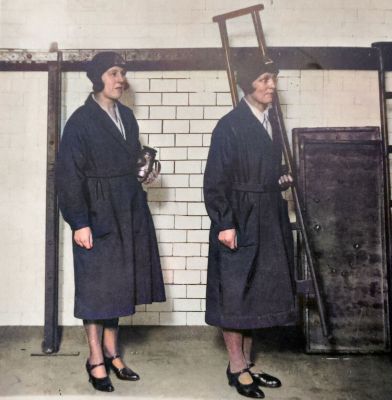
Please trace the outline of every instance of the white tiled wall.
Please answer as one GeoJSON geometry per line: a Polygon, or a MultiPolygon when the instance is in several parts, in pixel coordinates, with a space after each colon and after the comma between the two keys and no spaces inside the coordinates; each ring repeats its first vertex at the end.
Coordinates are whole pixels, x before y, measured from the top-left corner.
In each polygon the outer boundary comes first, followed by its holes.
{"type": "MultiPolygon", "coordinates": [[[[134,317],[122,319],[125,324],[199,325],[204,323],[205,295],[209,222],[202,199],[202,176],[212,131],[218,119],[230,109],[231,103],[226,75],[224,71],[152,71],[128,73],[133,92],[125,96],[125,102],[133,108],[139,121],[142,143],[157,147],[162,165],[162,178],[148,189],[148,196],[157,231],[168,301],[163,304],[140,306],[134,317]]],[[[42,325],[44,312],[44,266],[47,75],[39,72],[0,72],[0,263],[2,282],[0,293],[0,325],[42,325]]],[[[52,41],[58,41],[60,48],[212,47],[220,45],[217,26],[211,22],[212,15],[255,4],[254,0],[126,0],[115,2],[96,0],[25,1],[21,0],[0,0],[0,48],[47,49],[52,41]]],[[[262,20],[268,43],[275,46],[369,46],[373,41],[392,40],[392,2],[384,0],[299,0],[294,2],[283,0],[265,0],[262,20]]],[[[379,125],[377,72],[341,71],[281,71],[278,85],[287,131],[295,127],[379,125]]],[[[66,325],[79,324],[73,317],[73,274],[70,230],[61,222],[60,269],[60,323],[66,325]]],[[[83,73],[63,73],[62,123],[87,97],[92,86],[83,73]]],[[[241,19],[229,26],[235,45],[254,45],[248,20],[241,19]]]]}
{"type": "MultiPolygon", "coordinates": [[[[0,0],[0,48],[37,48],[47,50],[52,42],[58,42],[60,48],[132,48],[213,47],[220,46],[220,39],[216,24],[212,23],[212,16],[260,3],[254,0],[125,0],[113,2],[105,0],[0,0]]],[[[390,0],[263,0],[265,8],[262,14],[262,20],[268,44],[275,46],[369,46],[371,42],[390,40],[392,28],[392,8],[390,0]]],[[[228,26],[233,45],[255,45],[255,39],[250,17],[246,16],[230,21],[228,26]]]]}
{"type": "Polygon", "coordinates": [[[0,239],[0,267],[1,271],[0,310],[0,325],[42,325],[44,318],[44,260],[45,242],[46,154],[47,73],[25,72],[0,73],[0,239]]]}
{"type": "MultiPolygon", "coordinates": [[[[158,149],[158,156],[162,163],[162,174],[159,181],[148,188],[148,196],[156,228],[168,298],[166,303],[139,307],[136,316],[122,319],[123,324],[202,324],[204,320],[204,306],[207,259],[209,222],[202,199],[202,174],[209,146],[210,134],[218,119],[231,109],[226,73],[222,71],[190,72],[179,71],[178,75],[174,72],[154,72],[150,79],[145,72],[132,72],[128,74],[133,93],[125,94],[124,101],[133,108],[139,120],[142,142],[158,149]],[[164,104],[170,97],[170,107],[164,104]]],[[[282,71],[279,78],[279,93],[288,131],[294,127],[379,125],[377,72],[329,71],[282,71]]],[[[69,229],[65,227],[61,278],[62,286],[62,306],[60,318],[62,324],[74,324],[79,322],[72,317],[73,297],[72,264],[69,229]]],[[[67,89],[64,95],[64,120],[88,95],[90,85],[83,73],[65,73],[64,85],[67,89]]]]}

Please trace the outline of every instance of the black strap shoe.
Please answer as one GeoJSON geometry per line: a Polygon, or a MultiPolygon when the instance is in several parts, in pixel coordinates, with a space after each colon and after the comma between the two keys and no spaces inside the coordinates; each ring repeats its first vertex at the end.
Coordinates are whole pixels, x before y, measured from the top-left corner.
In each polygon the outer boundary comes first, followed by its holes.
{"type": "Polygon", "coordinates": [[[249,369],[247,368],[235,373],[230,372],[230,365],[228,365],[226,373],[227,374],[228,382],[230,386],[234,386],[239,394],[247,397],[263,399],[265,396],[264,394],[254,381],[250,384],[242,384],[239,380],[240,375],[247,372],[250,373],[249,369]]]}
{"type": "Polygon", "coordinates": [[[271,388],[278,388],[282,386],[281,381],[277,378],[263,372],[253,372],[249,369],[256,365],[254,363],[250,363],[248,366],[249,371],[255,383],[259,386],[271,388]]]}
{"type": "Polygon", "coordinates": [[[86,362],[86,369],[89,376],[89,381],[95,389],[100,391],[107,392],[113,392],[114,388],[109,377],[108,376],[101,378],[94,377],[91,373],[92,370],[97,367],[105,365],[102,361],[102,363],[90,365],[88,359],[86,362]]]}
{"type": "Polygon", "coordinates": [[[121,357],[118,353],[112,357],[104,357],[105,365],[108,372],[111,368],[114,371],[118,379],[122,380],[135,381],[139,380],[140,376],[135,372],[129,368],[128,367],[118,368],[113,364],[113,360],[114,360],[121,357]]]}

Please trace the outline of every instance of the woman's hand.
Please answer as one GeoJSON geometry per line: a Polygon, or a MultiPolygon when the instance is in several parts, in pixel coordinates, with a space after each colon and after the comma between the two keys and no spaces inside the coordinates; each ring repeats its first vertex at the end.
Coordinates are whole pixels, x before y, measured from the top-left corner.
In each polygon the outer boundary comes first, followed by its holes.
{"type": "Polygon", "coordinates": [[[74,231],[74,240],[78,246],[83,247],[81,248],[91,249],[93,246],[93,242],[92,233],[90,227],[85,227],[74,231]]]}
{"type": "Polygon", "coordinates": [[[282,175],[279,179],[278,182],[282,190],[287,190],[291,185],[292,187],[293,180],[292,176],[289,174],[284,174],[286,175],[282,175]]]}
{"type": "Polygon", "coordinates": [[[219,232],[218,239],[221,243],[232,250],[238,249],[237,248],[237,237],[236,230],[234,229],[228,229],[219,232]]]}
{"type": "Polygon", "coordinates": [[[143,183],[146,184],[150,184],[155,181],[158,177],[159,176],[159,172],[157,170],[153,169],[149,174],[147,178],[143,183]]]}

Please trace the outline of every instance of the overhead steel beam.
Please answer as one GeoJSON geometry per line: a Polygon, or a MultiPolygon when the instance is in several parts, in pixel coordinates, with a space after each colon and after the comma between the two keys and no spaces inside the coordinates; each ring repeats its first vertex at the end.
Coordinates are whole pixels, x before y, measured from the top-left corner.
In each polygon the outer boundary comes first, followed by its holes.
{"type": "MultiPolygon", "coordinates": [[[[377,70],[378,66],[377,49],[369,47],[268,47],[269,56],[278,64],[280,69],[296,69],[307,70],[322,69],[347,70],[377,70]]],[[[130,71],[169,70],[225,70],[223,53],[221,48],[167,48],[165,49],[114,49],[125,57],[130,71]]],[[[53,57],[53,53],[37,52],[22,50],[0,49],[0,71],[46,71],[49,61],[56,61],[53,57]]],[[[63,58],[61,65],[63,71],[84,71],[87,63],[95,53],[106,50],[79,49],[81,50],[62,50],[63,58]]],[[[240,60],[244,58],[251,59],[257,55],[259,51],[257,47],[231,47],[233,61],[240,60]]],[[[386,71],[392,71],[392,62],[386,66],[386,71]]]]}

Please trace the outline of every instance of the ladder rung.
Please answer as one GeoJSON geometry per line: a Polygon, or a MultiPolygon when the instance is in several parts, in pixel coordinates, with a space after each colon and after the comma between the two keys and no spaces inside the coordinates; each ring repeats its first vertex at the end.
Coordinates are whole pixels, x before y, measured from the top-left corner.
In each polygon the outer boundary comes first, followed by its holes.
{"type": "Polygon", "coordinates": [[[384,98],[387,99],[392,99],[392,92],[389,91],[384,93],[384,98]]]}
{"type": "Polygon", "coordinates": [[[259,5],[252,6],[238,10],[216,16],[213,17],[213,22],[219,22],[234,18],[251,13],[260,11],[264,9],[264,6],[261,4],[257,4],[259,5]]]}

